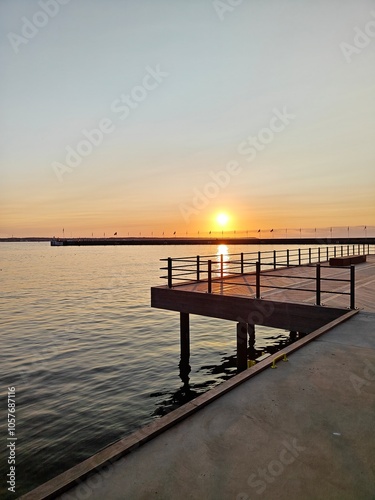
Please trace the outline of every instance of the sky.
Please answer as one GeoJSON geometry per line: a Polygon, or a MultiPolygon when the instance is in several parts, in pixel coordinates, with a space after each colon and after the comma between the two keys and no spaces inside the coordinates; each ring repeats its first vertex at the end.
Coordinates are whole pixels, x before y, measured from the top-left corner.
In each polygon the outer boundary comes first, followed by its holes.
{"type": "Polygon", "coordinates": [[[375,0],[94,0],[0,0],[0,236],[82,236],[173,235],[195,235],[211,231],[268,231],[272,228],[298,228],[375,227],[375,0]]]}

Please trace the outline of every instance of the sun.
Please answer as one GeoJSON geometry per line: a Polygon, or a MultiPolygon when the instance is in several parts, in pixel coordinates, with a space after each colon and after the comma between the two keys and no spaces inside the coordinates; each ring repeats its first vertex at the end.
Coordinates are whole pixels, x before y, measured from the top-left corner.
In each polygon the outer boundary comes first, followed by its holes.
{"type": "Polygon", "coordinates": [[[216,216],[216,220],[218,224],[222,227],[223,227],[227,224],[229,220],[229,216],[226,213],[222,212],[216,216]]]}

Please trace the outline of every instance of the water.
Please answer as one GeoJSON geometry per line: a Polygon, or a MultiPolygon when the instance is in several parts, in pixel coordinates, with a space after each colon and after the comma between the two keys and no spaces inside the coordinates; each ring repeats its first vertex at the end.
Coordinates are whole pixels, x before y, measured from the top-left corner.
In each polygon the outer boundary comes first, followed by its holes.
{"type": "MultiPolygon", "coordinates": [[[[4,243],[0,246],[1,312],[1,359],[0,390],[1,397],[0,424],[1,448],[0,452],[1,474],[0,498],[15,498],[6,491],[7,456],[7,388],[16,387],[16,431],[17,441],[16,490],[17,496],[35,487],[159,416],[179,406],[193,397],[213,387],[235,373],[236,334],[234,322],[191,316],[191,359],[190,388],[184,388],[179,376],[179,314],[150,308],[150,287],[161,284],[160,257],[217,254],[216,246],[176,246],[50,247],[48,243],[4,243]]],[[[272,352],[290,340],[287,332],[257,326],[255,348],[260,355],[264,350],[272,352]]],[[[234,246],[227,249],[230,253],[268,250],[272,247],[234,246]]]]}

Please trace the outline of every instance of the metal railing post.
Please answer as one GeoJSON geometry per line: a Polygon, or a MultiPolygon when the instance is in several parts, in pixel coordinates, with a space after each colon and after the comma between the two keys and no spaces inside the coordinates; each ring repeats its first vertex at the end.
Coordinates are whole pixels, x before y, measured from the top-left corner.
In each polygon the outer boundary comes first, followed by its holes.
{"type": "Polygon", "coordinates": [[[287,251],[287,267],[289,267],[289,249],[287,249],[286,253],[287,251]]]}
{"type": "Polygon", "coordinates": [[[245,254],[241,253],[241,274],[244,274],[244,255],[245,254]]]}
{"type": "Polygon", "coordinates": [[[336,257],[336,246],[334,246],[334,257],[336,257]]]}
{"type": "Polygon", "coordinates": [[[223,254],[220,254],[220,276],[222,280],[223,277],[223,256],[224,258],[223,254]]]}
{"type": "Polygon", "coordinates": [[[355,266],[353,265],[351,265],[350,270],[350,309],[355,309],[355,266]]]}
{"type": "Polygon", "coordinates": [[[301,264],[301,250],[299,247],[298,252],[298,262],[300,266],[301,264]]]}
{"type": "Polygon", "coordinates": [[[212,293],[212,261],[210,260],[208,260],[208,293],[212,293]]]}
{"type": "Polygon", "coordinates": [[[326,250],[326,261],[330,260],[329,259],[329,247],[327,247],[326,250]]]}
{"type": "Polygon", "coordinates": [[[277,266],[276,250],[274,250],[273,253],[273,264],[275,270],[277,266]]]}
{"type": "Polygon", "coordinates": [[[260,278],[261,264],[258,260],[256,263],[256,298],[259,299],[260,297],[260,278]]]}
{"type": "Polygon", "coordinates": [[[311,248],[308,249],[309,259],[309,264],[311,264],[311,248]]]}
{"type": "Polygon", "coordinates": [[[200,281],[200,256],[198,255],[196,259],[197,259],[196,262],[196,269],[197,277],[197,281],[200,281]]]}
{"type": "Polygon", "coordinates": [[[341,244],[341,256],[343,256],[343,247],[341,244]]]}
{"type": "Polygon", "coordinates": [[[320,264],[317,264],[316,269],[316,305],[321,305],[321,280],[320,282],[321,275],[321,271],[320,264]]]}
{"type": "Polygon", "coordinates": [[[168,257],[167,263],[168,271],[168,288],[172,288],[172,258],[168,257]]]}
{"type": "Polygon", "coordinates": [[[262,252],[258,251],[258,261],[260,264],[261,260],[261,253],[262,252]]]}
{"type": "Polygon", "coordinates": [[[318,263],[320,263],[320,246],[318,249],[318,263]]]}

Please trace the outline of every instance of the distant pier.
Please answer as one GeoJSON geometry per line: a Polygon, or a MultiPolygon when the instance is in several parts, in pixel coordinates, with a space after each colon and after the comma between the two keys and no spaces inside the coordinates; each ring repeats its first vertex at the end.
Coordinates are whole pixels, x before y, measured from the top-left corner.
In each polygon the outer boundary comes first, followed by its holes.
{"type": "Polygon", "coordinates": [[[244,237],[232,237],[225,236],[221,237],[126,237],[122,238],[118,237],[102,238],[51,238],[51,246],[91,246],[124,245],[218,245],[222,244],[231,245],[315,245],[338,244],[358,244],[366,242],[366,244],[375,244],[375,238],[368,238],[364,240],[363,238],[266,238],[244,237]]]}

